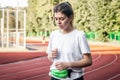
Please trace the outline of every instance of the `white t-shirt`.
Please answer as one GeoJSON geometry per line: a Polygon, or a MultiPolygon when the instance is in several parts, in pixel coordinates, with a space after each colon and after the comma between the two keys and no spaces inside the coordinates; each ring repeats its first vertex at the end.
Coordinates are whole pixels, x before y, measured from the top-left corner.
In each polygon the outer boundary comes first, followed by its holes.
{"type": "MultiPolygon", "coordinates": [[[[52,32],[50,38],[49,45],[48,43],[47,53],[50,54],[53,49],[57,48],[58,50],[58,56],[54,59],[53,63],[50,68],[50,70],[55,69],[56,69],[55,65],[53,64],[57,61],[62,61],[69,62],[78,61],[82,59],[83,55],[83,54],[87,53],[90,54],[90,48],[89,48],[85,33],[83,31],[79,31],[75,29],[76,30],[74,30],[71,32],[67,34],[63,34],[58,30],[52,32]]],[[[71,69],[75,72],[73,74],[72,72],[71,78],[73,79],[78,78],[82,76],[83,76],[83,68],[73,68],[71,69]]]]}

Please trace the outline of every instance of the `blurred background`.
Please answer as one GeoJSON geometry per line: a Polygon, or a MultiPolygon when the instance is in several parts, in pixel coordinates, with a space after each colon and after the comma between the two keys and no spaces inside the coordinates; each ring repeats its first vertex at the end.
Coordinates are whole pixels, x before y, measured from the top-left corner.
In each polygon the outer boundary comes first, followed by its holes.
{"type": "MultiPolygon", "coordinates": [[[[14,10],[18,10],[16,9],[22,10],[26,10],[26,17],[25,15],[26,21],[26,35],[27,37],[36,36],[44,36],[49,37],[49,35],[53,30],[57,29],[56,25],[54,24],[53,13],[53,6],[59,3],[64,1],[68,1],[71,3],[74,10],[75,15],[74,22],[74,27],[78,28],[77,29],[85,31],[88,39],[89,40],[108,42],[120,42],[120,0],[42,0],[44,1],[38,0],[0,0],[0,7],[1,9],[14,10]]],[[[15,28],[15,13],[11,11],[10,13],[9,11],[9,27],[11,28],[15,28]]],[[[23,20],[19,18],[23,18],[21,12],[19,12],[19,13],[18,27],[19,29],[23,22],[23,20]]],[[[2,16],[2,10],[0,10],[0,20],[2,16]]],[[[4,22],[4,26],[5,25],[8,23],[4,22]]],[[[8,14],[3,14],[6,15],[8,14]]],[[[6,20],[5,18],[4,20],[6,20]]]]}
{"type": "Polygon", "coordinates": [[[83,30],[86,34],[86,36],[90,45],[92,57],[93,59],[93,65],[87,68],[85,68],[85,80],[120,80],[120,47],[120,0],[0,0],[0,80],[50,80],[50,78],[48,74],[51,63],[47,58],[46,50],[49,40],[50,35],[52,31],[58,29],[54,22],[53,9],[53,7],[57,4],[65,1],[69,1],[71,4],[74,10],[75,15],[74,22],[74,27],[78,29],[79,30],[83,30]]]}

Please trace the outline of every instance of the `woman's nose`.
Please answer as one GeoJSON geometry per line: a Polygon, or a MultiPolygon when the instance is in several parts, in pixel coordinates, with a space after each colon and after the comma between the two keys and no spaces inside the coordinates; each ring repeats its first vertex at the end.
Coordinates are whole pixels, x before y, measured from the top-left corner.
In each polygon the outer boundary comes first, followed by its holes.
{"type": "Polygon", "coordinates": [[[61,24],[61,21],[59,20],[57,20],[57,24],[61,24]]]}

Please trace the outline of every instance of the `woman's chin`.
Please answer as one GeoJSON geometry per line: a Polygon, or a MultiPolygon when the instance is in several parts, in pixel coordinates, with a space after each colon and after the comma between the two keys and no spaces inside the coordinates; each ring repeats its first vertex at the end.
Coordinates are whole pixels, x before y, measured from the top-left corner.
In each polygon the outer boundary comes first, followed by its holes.
{"type": "Polygon", "coordinates": [[[65,29],[61,28],[59,29],[62,31],[65,29]]]}
{"type": "Polygon", "coordinates": [[[61,30],[65,28],[59,26],[59,30],[60,28],[61,30]]]}

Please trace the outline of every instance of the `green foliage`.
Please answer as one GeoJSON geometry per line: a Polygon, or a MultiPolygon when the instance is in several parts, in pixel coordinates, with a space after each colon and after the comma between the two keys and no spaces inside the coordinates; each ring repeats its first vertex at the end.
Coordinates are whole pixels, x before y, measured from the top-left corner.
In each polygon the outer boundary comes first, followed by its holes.
{"type": "Polygon", "coordinates": [[[0,18],[2,18],[2,11],[0,9],[0,18]]]}
{"type": "Polygon", "coordinates": [[[36,0],[29,0],[29,5],[27,13],[27,32],[33,32],[37,34],[37,32],[44,31],[51,31],[57,28],[58,27],[55,27],[53,19],[53,12],[52,10],[55,4],[66,1],[69,1],[71,3],[74,10],[75,15],[74,21],[74,25],[77,29],[82,30],[84,30],[86,32],[93,32],[99,34],[95,39],[97,40],[104,41],[108,41],[109,37],[109,32],[120,31],[120,0],[42,0],[44,1],[36,0]]]}
{"type": "MultiPolygon", "coordinates": [[[[54,26],[53,23],[53,18],[52,14],[53,16],[52,11],[53,5],[51,1],[52,0],[48,1],[50,0],[42,0],[44,1],[36,0],[29,0],[29,5],[27,15],[27,32],[30,33],[32,32],[36,34],[37,36],[37,32],[43,31],[47,31],[50,30],[50,31],[55,28],[52,27],[54,26]]],[[[57,3],[58,0],[57,1],[55,0],[57,3]]]]}

